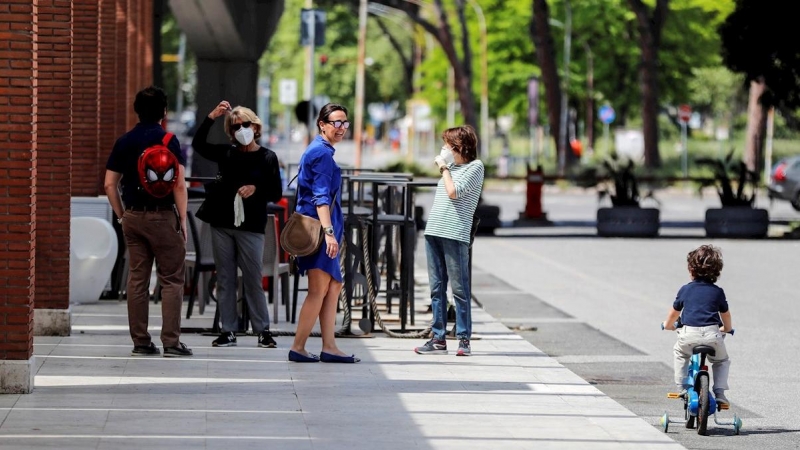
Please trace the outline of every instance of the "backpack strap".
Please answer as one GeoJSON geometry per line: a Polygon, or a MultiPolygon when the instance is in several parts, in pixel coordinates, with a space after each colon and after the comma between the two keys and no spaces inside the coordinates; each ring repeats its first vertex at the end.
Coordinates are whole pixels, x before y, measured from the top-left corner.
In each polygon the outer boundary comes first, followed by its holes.
{"type": "Polygon", "coordinates": [[[174,135],[173,133],[168,133],[170,132],[166,133],[162,140],[163,145],[167,148],[168,144],[171,140],[174,135]]]}

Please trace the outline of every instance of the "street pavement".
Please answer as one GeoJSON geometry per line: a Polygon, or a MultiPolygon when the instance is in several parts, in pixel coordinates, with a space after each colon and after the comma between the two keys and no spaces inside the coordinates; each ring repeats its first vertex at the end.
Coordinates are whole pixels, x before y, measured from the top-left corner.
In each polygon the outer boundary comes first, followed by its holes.
{"type": "MultiPolygon", "coordinates": [[[[545,189],[545,208],[558,227],[506,228],[475,240],[473,288],[475,292],[473,356],[465,359],[450,355],[421,357],[410,350],[423,340],[393,339],[376,332],[372,337],[339,340],[340,347],[364,359],[359,365],[296,364],[285,361],[291,337],[277,336],[279,349],[259,349],[253,336],[240,336],[238,348],[211,348],[211,335],[185,333],[183,340],[196,351],[193,359],[131,358],[124,303],[104,301],[94,305],[73,305],[73,335],[35,338],[37,379],[33,394],[0,396],[0,448],[118,449],[131,448],[377,448],[388,449],[513,448],[634,448],[798,448],[800,433],[797,425],[800,364],[795,357],[800,335],[794,325],[798,310],[793,270],[799,243],[787,240],[736,241],[706,240],[697,225],[710,198],[698,199],[686,191],[665,192],[662,198],[662,219],[672,224],[656,239],[611,239],[594,237],[592,221],[598,203],[592,191],[545,189]],[[687,281],[685,254],[705,241],[723,248],[726,265],[720,283],[727,293],[737,334],[726,342],[732,357],[730,409],[744,418],[741,436],[711,424],[708,438],[676,425],[665,435],[656,424],[665,409],[675,418],[682,416],[679,402],[664,397],[671,389],[671,349],[675,336],[658,328],[679,287],[687,281]]],[[[505,184],[486,189],[485,202],[500,205],[502,219],[509,225],[525,205],[522,187],[505,184]]],[[[430,318],[424,312],[424,252],[417,252],[417,325],[430,318]]],[[[770,215],[792,221],[800,217],[785,205],[775,204],[770,215]]],[[[209,326],[214,306],[183,325],[209,326]]],[[[158,336],[158,306],[151,309],[151,332],[158,336]]],[[[336,156],[344,165],[353,154],[345,148],[336,156]]],[[[364,164],[390,161],[393,155],[380,155],[364,164]]],[[[275,331],[294,330],[282,317],[275,331]]],[[[430,194],[422,192],[418,203],[430,206],[430,194]]],[[[309,350],[319,350],[319,338],[309,339],[309,350]]]]}
{"type": "MultiPolygon", "coordinates": [[[[718,200],[709,194],[700,199],[694,192],[675,189],[655,194],[661,202],[662,236],[654,239],[597,238],[593,222],[598,202],[592,191],[547,189],[543,201],[550,220],[563,226],[532,228],[503,228],[492,237],[478,237],[474,248],[475,294],[487,312],[518,334],[657,428],[658,418],[666,409],[675,420],[682,417],[681,402],[664,398],[672,389],[672,347],[676,336],[659,328],[680,286],[689,281],[686,265],[686,253],[707,242],[722,248],[725,264],[719,284],[726,292],[737,334],[725,340],[732,360],[728,398],[733,402],[730,412],[720,413],[721,419],[729,419],[736,412],[745,422],[740,436],[732,436],[732,427],[709,426],[710,437],[703,437],[675,423],[667,435],[688,448],[765,449],[800,448],[800,426],[796,425],[800,410],[800,361],[797,356],[800,333],[796,325],[800,307],[797,302],[796,267],[800,241],[781,239],[788,226],[772,225],[769,240],[732,240],[706,239],[701,225],[706,207],[718,207],[718,200]]],[[[501,206],[501,216],[509,224],[524,207],[525,201],[521,185],[501,191],[489,189],[484,196],[485,202],[501,206]]],[[[800,220],[800,215],[786,203],[759,201],[769,211],[772,219],[782,223],[800,220]]]]}

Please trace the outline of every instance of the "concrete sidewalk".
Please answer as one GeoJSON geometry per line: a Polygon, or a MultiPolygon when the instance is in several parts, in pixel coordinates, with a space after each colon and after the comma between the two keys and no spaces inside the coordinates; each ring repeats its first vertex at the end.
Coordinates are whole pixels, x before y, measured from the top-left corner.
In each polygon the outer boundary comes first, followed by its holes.
{"type": "MultiPolygon", "coordinates": [[[[472,357],[455,357],[455,340],[449,356],[419,356],[411,350],[423,340],[393,339],[378,333],[373,338],[339,339],[339,347],[362,358],[361,364],[352,365],[288,363],[286,356],[292,337],[277,337],[279,349],[257,348],[255,336],[240,336],[238,347],[212,348],[210,336],[184,334],[182,340],[195,350],[193,358],[132,357],[124,302],[107,302],[74,306],[73,336],[35,338],[36,388],[31,395],[0,395],[0,448],[118,449],[235,448],[327,449],[578,448],[681,448],[678,444],[513,333],[476,306],[473,311],[475,334],[472,357]]],[[[151,308],[151,327],[158,346],[159,307],[151,308]]],[[[319,351],[320,338],[310,338],[308,349],[319,351]]],[[[276,329],[289,330],[294,326],[282,322],[276,329]]],[[[202,319],[211,322],[213,306],[202,319]]]]}

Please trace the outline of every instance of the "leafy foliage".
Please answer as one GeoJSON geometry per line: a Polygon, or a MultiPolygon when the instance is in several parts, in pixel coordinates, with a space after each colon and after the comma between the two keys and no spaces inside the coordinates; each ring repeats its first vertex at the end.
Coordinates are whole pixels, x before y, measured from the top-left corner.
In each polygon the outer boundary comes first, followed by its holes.
{"type": "Polygon", "coordinates": [[[735,10],[719,28],[723,45],[723,55],[725,63],[731,70],[745,74],[747,82],[763,78],[768,90],[761,101],[769,106],[788,107],[795,108],[800,107],[800,49],[796,42],[796,14],[791,2],[767,2],[756,0],[737,0],[735,10]]]}
{"type": "Polygon", "coordinates": [[[753,207],[759,181],[759,173],[749,170],[743,161],[733,161],[733,148],[724,159],[707,158],[697,158],[696,162],[698,166],[707,166],[713,171],[714,179],[701,182],[700,190],[706,187],[714,186],[717,190],[722,206],[746,206],[753,207]],[[749,194],[746,190],[750,185],[749,194]]]}
{"type": "Polygon", "coordinates": [[[601,167],[590,167],[583,170],[578,176],[577,182],[578,186],[586,188],[591,187],[598,187],[598,195],[600,200],[608,196],[614,206],[630,206],[639,207],[642,199],[649,198],[655,200],[652,190],[641,198],[638,182],[634,171],[635,163],[630,159],[622,160],[615,155],[603,161],[601,167]]]}

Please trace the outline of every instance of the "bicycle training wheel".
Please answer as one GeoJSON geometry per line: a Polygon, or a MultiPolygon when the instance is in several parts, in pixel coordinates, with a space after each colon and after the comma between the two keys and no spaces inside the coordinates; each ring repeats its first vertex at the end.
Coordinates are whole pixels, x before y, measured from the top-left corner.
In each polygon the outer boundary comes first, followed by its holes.
{"type": "Polygon", "coordinates": [[[708,418],[709,412],[709,379],[707,374],[701,374],[698,378],[699,383],[698,410],[697,422],[698,426],[697,431],[699,435],[705,435],[707,431],[708,418]]]}

